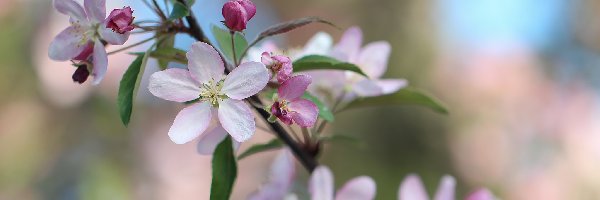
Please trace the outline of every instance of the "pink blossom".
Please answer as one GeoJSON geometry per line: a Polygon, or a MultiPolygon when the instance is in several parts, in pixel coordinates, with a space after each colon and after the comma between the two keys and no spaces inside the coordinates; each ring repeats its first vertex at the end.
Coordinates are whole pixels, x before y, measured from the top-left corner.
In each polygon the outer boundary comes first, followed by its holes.
{"type": "Polygon", "coordinates": [[[294,166],[294,159],[290,152],[287,148],[280,151],[280,152],[275,159],[272,164],[271,164],[267,183],[261,186],[260,190],[259,190],[252,194],[248,199],[251,200],[278,200],[285,199],[286,196],[288,196],[294,180],[296,170],[294,166]]]}
{"type": "Polygon", "coordinates": [[[114,31],[118,33],[123,34],[130,31],[134,29],[133,23],[134,17],[132,16],[133,10],[128,6],[121,9],[114,9],[109,15],[106,20],[106,28],[110,28],[114,31]]]}
{"type": "Polygon", "coordinates": [[[376,191],[376,185],[373,179],[367,176],[360,176],[352,179],[345,183],[343,187],[336,192],[334,197],[334,182],[331,170],[325,166],[318,166],[313,172],[309,181],[309,192],[312,200],[345,200],[349,199],[358,200],[369,200],[374,199],[376,191]]]}
{"type": "MultiPolygon", "coordinates": [[[[429,197],[421,180],[418,175],[412,174],[406,177],[401,184],[398,193],[398,200],[429,200],[429,197]]],[[[455,190],[456,180],[452,176],[446,175],[442,177],[442,178],[434,197],[434,200],[455,200],[455,190]]],[[[495,199],[487,189],[481,189],[470,195],[465,200],[493,200],[495,199]]]]}
{"type": "Polygon", "coordinates": [[[302,127],[313,127],[316,121],[318,113],[318,107],[311,101],[301,98],[312,80],[310,76],[306,75],[297,75],[283,82],[278,89],[278,99],[271,107],[271,114],[277,117],[284,123],[290,125],[295,123],[302,127]]]}
{"type": "Polygon", "coordinates": [[[277,79],[279,83],[283,83],[283,82],[291,77],[293,71],[292,64],[292,63],[289,57],[280,55],[273,56],[269,53],[268,52],[264,52],[262,53],[261,62],[264,64],[269,68],[274,75],[276,74],[277,79]]]}
{"type": "MultiPolygon", "coordinates": [[[[187,143],[197,137],[207,137],[206,133],[211,123],[211,119],[217,118],[224,131],[228,132],[236,141],[241,142],[248,140],[255,132],[255,123],[252,111],[243,100],[261,91],[266,85],[269,80],[269,74],[265,66],[258,62],[245,62],[233,70],[228,75],[224,75],[224,64],[216,50],[211,46],[202,42],[197,42],[192,45],[191,49],[187,54],[189,70],[173,68],[154,73],[150,78],[149,89],[153,95],[166,100],[178,102],[185,102],[194,100],[199,98],[199,102],[184,108],[176,117],[169,131],[168,135],[173,142],[179,144],[187,143]]],[[[218,142],[218,133],[209,144],[218,142]]]]}
{"type": "Polygon", "coordinates": [[[104,42],[115,45],[123,45],[129,36],[129,33],[122,34],[116,33],[106,27],[105,19],[106,15],[105,0],[84,0],[84,7],[72,0],[54,0],[53,5],[58,12],[70,16],[71,26],[59,33],[50,44],[48,54],[51,59],[59,61],[76,60],[85,61],[91,71],[91,75],[94,76],[93,84],[98,84],[103,78],[107,69],[108,60],[104,42]]]}
{"type": "Polygon", "coordinates": [[[247,24],[250,19],[256,14],[256,8],[254,4],[249,0],[232,0],[234,1],[229,1],[223,5],[222,12],[224,19],[224,24],[232,31],[236,31],[240,32],[246,29],[247,24]]]}

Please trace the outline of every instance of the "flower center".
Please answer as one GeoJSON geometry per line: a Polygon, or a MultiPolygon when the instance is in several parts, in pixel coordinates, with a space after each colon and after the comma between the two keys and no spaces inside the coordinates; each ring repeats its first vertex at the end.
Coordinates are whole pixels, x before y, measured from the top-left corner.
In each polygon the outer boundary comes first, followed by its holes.
{"type": "Polygon", "coordinates": [[[208,83],[204,83],[201,88],[201,91],[199,96],[201,101],[206,101],[212,104],[213,106],[218,107],[218,103],[227,97],[224,93],[220,92],[223,86],[224,80],[217,81],[213,80],[208,81],[208,83]]]}
{"type": "Polygon", "coordinates": [[[99,34],[99,25],[101,25],[97,23],[95,24],[90,24],[80,23],[80,21],[73,21],[71,23],[74,28],[74,34],[82,36],[79,42],[78,41],[78,45],[82,46],[87,45],[89,41],[93,41],[96,37],[100,37],[99,34]]]}

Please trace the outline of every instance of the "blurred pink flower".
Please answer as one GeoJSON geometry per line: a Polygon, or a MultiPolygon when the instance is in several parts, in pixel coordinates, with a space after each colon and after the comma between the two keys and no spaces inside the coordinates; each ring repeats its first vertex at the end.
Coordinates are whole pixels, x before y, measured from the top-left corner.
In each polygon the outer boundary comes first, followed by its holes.
{"type": "MultiPolygon", "coordinates": [[[[154,73],[150,78],[149,89],[153,95],[166,100],[178,102],[186,102],[195,100],[199,98],[199,102],[193,104],[182,110],[176,117],[174,122],[169,131],[169,136],[174,143],[181,144],[186,143],[203,134],[209,126],[213,117],[212,113],[217,111],[217,116],[221,125],[236,141],[241,142],[248,140],[255,132],[255,123],[252,111],[242,100],[257,93],[265,87],[269,79],[268,71],[262,63],[254,62],[243,63],[226,76],[224,74],[224,65],[217,51],[211,46],[202,42],[197,42],[192,45],[191,49],[187,54],[189,70],[173,68],[154,73]]],[[[220,131],[214,134],[224,135],[225,131],[220,131]]]]}
{"type": "Polygon", "coordinates": [[[284,123],[290,125],[294,122],[302,127],[313,127],[316,121],[318,113],[318,108],[314,103],[308,100],[301,98],[312,81],[311,77],[307,75],[297,75],[283,82],[278,89],[277,101],[272,104],[271,109],[271,114],[277,117],[284,123]]]}
{"type": "MultiPolygon", "coordinates": [[[[421,180],[418,175],[412,174],[406,177],[401,184],[398,193],[398,200],[428,200],[429,197],[421,180]]],[[[442,177],[442,178],[434,197],[434,200],[455,200],[455,191],[456,181],[453,176],[446,175],[442,177]]],[[[465,200],[492,200],[496,198],[486,189],[480,189],[469,195],[465,200]]]]}
{"type": "Polygon", "coordinates": [[[261,62],[267,66],[270,69],[274,76],[276,75],[277,79],[277,80],[280,84],[291,77],[293,70],[291,61],[289,57],[280,55],[273,56],[268,52],[263,52],[261,58],[261,62]]]}
{"type": "Polygon", "coordinates": [[[295,172],[294,159],[288,149],[283,149],[277,156],[273,162],[270,167],[269,175],[267,183],[261,186],[260,190],[252,194],[248,199],[251,200],[280,200],[285,198],[288,194],[292,186],[295,176],[295,172]]]}
{"type": "Polygon", "coordinates": [[[240,32],[246,29],[247,24],[250,19],[256,14],[256,8],[254,4],[249,0],[232,0],[234,1],[229,1],[223,5],[222,12],[224,19],[224,24],[232,31],[236,31],[240,32]]]}
{"type": "MultiPolygon", "coordinates": [[[[335,193],[335,200],[367,200],[374,199],[376,191],[376,185],[373,179],[367,176],[360,176],[350,180],[344,184],[344,186],[335,193]]],[[[318,166],[313,172],[309,181],[309,192],[312,200],[334,200],[334,182],[331,170],[325,166],[318,166]]]]}

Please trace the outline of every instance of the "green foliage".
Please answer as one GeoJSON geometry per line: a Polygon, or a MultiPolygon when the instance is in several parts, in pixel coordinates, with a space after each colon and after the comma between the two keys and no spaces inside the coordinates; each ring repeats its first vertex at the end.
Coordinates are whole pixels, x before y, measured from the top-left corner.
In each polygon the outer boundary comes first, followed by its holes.
{"type": "MultiPolygon", "coordinates": [[[[217,41],[218,48],[224,57],[230,62],[234,62],[233,55],[233,51],[231,39],[231,35],[230,31],[223,29],[213,25],[211,29],[217,41]]],[[[243,35],[239,32],[235,32],[234,35],[235,53],[237,60],[241,60],[240,55],[241,57],[244,50],[248,47],[248,43],[243,35]]]]}
{"type": "Polygon", "coordinates": [[[174,2],[173,3],[173,8],[170,14],[169,19],[169,20],[173,20],[181,18],[188,16],[190,12],[189,7],[180,2],[176,1],[174,2]]]}
{"type": "Polygon", "coordinates": [[[294,72],[297,72],[311,70],[342,70],[351,71],[357,73],[366,77],[367,75],[357,66],[353,64],[345,62],[342,62],[336,59],[327,56],[317,55],[308,55],[297,60],[293,62],[294,72]]]}
{"type": "Polygon", "coordinates": [[[364,98],[355,100],[348,105],[345,109],[373,106],[390,106],[413,105],[418,105],[427,107],[439,113],[446,114],[449,112],[437,99],[426,94],[418,90],[411,88],[404,88],[395,93],[387,95],[374,97],[364,98]]]}
{"type": "Polygon", "coordinates": [[[148,58],[145,53],[137,53],[137,58],[131,63],[129,67],[124,74],[120,82],[117,101],[121,119],[124,125],[127,126],[130,120],[136,88],[139,86],[139,80],[141,79],[141,75],[140,71],[142,71],[143,65],[148,58]]]}
{"type": "Polygon", "coordinates": [[[216,148],[213,156],[212,163],[212,178],[210,198],[212,200],[225,200],[229,199],[232,191],[235,180],[237,176],[237,166],[232,143],[232,139],[228,135],[216,148]]]}
{"type": "Polygon", "coordinates": [[[319,117],[323,118],[325,120],[330,122],[334,121],[334,116],[331,110],[325,105],[319,99],[312,95],[307,92],[305,92],[302,97],[303,98],[311,101],[316,104],[319,110],[319,117]]]}
{"type": "Polygon", "coordinates": [[[256,144],[251,147],[247,150],[238,156],[238,160],[240,160],[254,154],[258,153],[277,149],[281,148],[284,144],[279,139],[275,138],[266,143],[260,144],[256,144]]]}
{"type": "MultiPolygon", "coordinates": [[[[150,53],[150,57],[158,59],[159,63],[162,61],[167,63],[170,62],[176,62],[184,64],[188,64],[187,63],[186,51],[179,49],[171,47],[161,47],[163,48],[158,48],[150,53]]],[[[161,70],[163,70],[167,68],[166,64],[165,63],[164,68],[161,64],[161,70]]]]}
{"type": "MultiPolygon", "coordinates": [[[[176,53],[172,51],[170,52],[166,50],[170,50],[174,49],[175,36],[176,35],[172,34],[164,37],[162,40],[158,41],[156,50],[152,52],[150,56],[156,58],[157,58],[158,63],[161,70],[163,70],[167,68],[169,62],[173,61],[174,60],[170,60],[168,56],[173,57],[176,55],[171,55],[169,54],[174,54],[176,53]],[[161,57],[152,56],[154,55],[152,54],[157,54],[158,50],[161,56],[161,57]]],[[[185,57],[185,52],[183,53],[184,57],[185,57]]]]}

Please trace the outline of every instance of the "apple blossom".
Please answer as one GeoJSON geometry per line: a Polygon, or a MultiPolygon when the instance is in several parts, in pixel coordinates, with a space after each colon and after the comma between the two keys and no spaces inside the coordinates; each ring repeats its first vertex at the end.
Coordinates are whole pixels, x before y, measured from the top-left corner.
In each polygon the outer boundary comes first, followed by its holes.
{"type": "Polygon", "coordinates": [[[123,34],[132,30],[135,28],[132,23],[133,23],[134,17],[132,16],[133,10],[128,6],[121,9],[114,9],[109,15],[106,20],[107,21],[106,26],[106,28],[110,28],[115,32],[122,34],[123,34]]]}
{"type": "Polygon", "coordinates": [[[225,20],[223,21],[226,26],[232,31],[236,31],[240,32],[246,29],[247,22],[256,14],[256,8],[254,4],[249,0],[232,0],[224,4],[222,10],[222,14],[225,20]]]}
{"type": "MultiPolygon", "coordinates": [[[[418,175],[412,174],[406,177],[401,184],[398,193],[398,200],[428,200],[429,198],[421,180],[418,175]]],[[[440,184],[434,197],[434,200],[455,200],[455,190],[456,180],[452,176],[446,175],[442,177],[440,184]]],[[[494,200],[493,195],[486,189],[480,189],[467,197],[466,200],[494,200]]]]}
{"type": "Polygon", "coordinates": [[[347,182],[336,192],[334,198],[334,182],[332,173],[328,167],[324,166],[318,166],[313,172],[309,181],[309,192],[312,200],[367,200],[374,199],[376,191],[376,185],[373,179],[367,176],[360,176],[352,179],[347,182]]]}
{"type": "Polygon", "coordinates": [[[294,160],[289,149],[285,148],[286,149],[281,150],[271,165],[268,177],[268,182],[260,187],[260,189],[251,195],[248,199],[251,200],[280,200],[293,195],[288,194],[292,187],[294,181],[295,175],[296,170],[294,164],[294,160]]]}
{"type": "Polygon", "coordinates": [[[277,117],[284,123],[290,125],[295,123],[302,127],[312,127],[316,123],[318,112],[318,107],[311,101],[301,98],[312,80],[310,76],[306,75],[297,75],[283,82],[279,88],[278,87],[277,100],[272,105],[270,109],[272,115],[277,117]]]}
{"type": "MultiPolygon", "coordinates": [[[[105,0],[84,0],[84,7],[72,0],[54,0],[53,5],[57,11],[70,17],[71,26],[59,33],[50,44],[48,54],[51,59],[59,61],[76,60],[80,60],[86,62],[91,71],[91,75],[94,76],[93,84],[98,84],[103,78],[107,70],[108,60],[104,44],[123,45],[129,36],[129,32],[121,34],[122,33],[113,32],[110,28],[106,28],[106,9],[105,0]]],[[[81,74],[73,75],[79,77],[83,77],[81,72],[75,72],[81,74]]],[[[88,78],[73,80],[79,82],[88,78]]],[[[78,70],[82,70],[86,68],[78,68],[78,70]]]]}
{"type": "Polygon", "coordinates": [[[149,90],[153,95],[166,100],[178,102],[185,102],[194,100],[199,98],[199,102],[193,104],[182,110],[176,117],[169,131],[168,135],[173,142],[179,144],[186,143],[203,134],[209,126],[213,117],[217,117],[224,130],[228,132],[236,141],[241,142],[248,140],[255,132],[255,123],[253,114],[249,107],[242,100],[255,94],[262,90],[269,80],[269,74],[265,66],[258,62],[245,62],[233,70],[228,75],[224,75],[224,64],[216,50],[208,44],[201,42],[195,42],[186,56],[188,60],[188,70],[173,68],[162,71],[156,72],[150,77],[149,90]]]}
{"type": "Polygon", "coordinates": [[[264,64],[270,69],[274,76],[276,76],[279,83],[283,83],[283,82],[291,77],[293,70],[291,61],[289,57],[281,55],[272,56],[269,52],[264,52],[262,53],[261,62],[264,64]]]}

